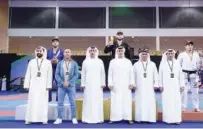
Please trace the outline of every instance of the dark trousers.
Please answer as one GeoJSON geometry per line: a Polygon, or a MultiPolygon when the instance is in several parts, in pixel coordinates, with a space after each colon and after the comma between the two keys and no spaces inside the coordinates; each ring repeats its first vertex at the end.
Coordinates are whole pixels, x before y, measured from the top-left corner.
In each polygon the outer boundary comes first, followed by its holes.
{"type": "MultiPolygon", "coordinates": [[[[57,89],[58,85],[57,87],[57,82],[55,78],[55,76],[56,68],[53,68],[53,75],[52,84],[52,88],[54,87],[53,86],[55,80],[56,90],[57,90],[56,93],[56,101],[58,101],[58,87],[57,89]]],[[[53,88],[52,90],[49,91],[49,102],[52,101],[52,96],[53,88]]]]}

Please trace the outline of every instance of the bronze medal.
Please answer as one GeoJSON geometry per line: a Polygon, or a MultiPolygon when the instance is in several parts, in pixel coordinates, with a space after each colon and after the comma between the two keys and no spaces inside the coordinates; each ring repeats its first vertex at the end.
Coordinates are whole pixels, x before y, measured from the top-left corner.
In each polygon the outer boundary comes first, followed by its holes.
{"type": "Polygon", "coordinates": [[[174,78],[174,73],[171,73],[170,76],[172,78],[174,78]]]}
{"type": "Polygon", "coordinates": [[[37,72],[37,77],[41,77],[41,72],[37,72]]]}
{"type": "Polygon", "coordinates": [[[143,74],[145,79],[147,77],[147,73],[146,73],[143,74]]]}

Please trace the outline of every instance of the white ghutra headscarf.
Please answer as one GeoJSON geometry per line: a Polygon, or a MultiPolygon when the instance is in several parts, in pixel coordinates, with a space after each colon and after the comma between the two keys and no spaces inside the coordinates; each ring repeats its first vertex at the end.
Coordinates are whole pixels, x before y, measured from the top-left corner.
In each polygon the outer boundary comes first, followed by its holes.
{"type": "Polygon", "coordinates": [[[92,49],[94,49],[96,51],[95,54],[95,59],[97,59],[99,55],[99,50],[94,46],[90,47],[88,47],[86,53],[86,59],[90,59],[90,52],[88,52],[92,49]]]}
{"type": "Polygon", "coordinates": [[[123,58],[125,58],[125,48],[121,46],[117,48],[116,47],[115,55],[115,59],[118,59],[118,50],[121,49],[123,50],[123,58]]]}
{"type": "Polygon", "coordinates": [[[171,49],[166,49],[168,50],[163,53],[161,63],[163,62],[163,63],[167,61],[167,57],[166,54],[170,51],[172,51],[174,55],[173,60],[177,60],[175,58],[175,52],[176,54],[175,50],[171,49]]]}
{"type": "Polygon", "coordinates": [[[47,49],[41,46],[38,46],[35,50],[35,56],[37,59],[37,50],[42,50],[43,52],[43,56],[42,57],[43,59],[47,59],[47,49]]]}
{"type": "Polygon", "coordinates": [[[141,61],[142,52],[143,53],[148,53],[148,60],[146,61],[150,62],[151,60],[150,55],[148,51],[149,50],[142,50],[139,54],[139,61],[141,61]]]}

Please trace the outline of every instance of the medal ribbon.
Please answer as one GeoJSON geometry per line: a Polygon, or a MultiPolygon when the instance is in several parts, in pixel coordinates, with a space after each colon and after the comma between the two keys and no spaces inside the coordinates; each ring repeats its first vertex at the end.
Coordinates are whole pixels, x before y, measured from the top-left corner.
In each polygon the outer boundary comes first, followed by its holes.
{"type": "Polygon", "coordinates": [[[42,58],[41,62],[39,66],[39,62],[37,58],[37,65],[38,71],[40,71],[42,64],[43,60],[42,58]]]}
{"type": "Polygon", "coordinates": [[[171,71],[172,74],[173,70],[173,62],[172,60],[172,64],[171,66],[168,60],[167,62],[169,67],[171,71]]]}
{"type": "Polygon", "coordinates": [[[142,65],[145,72],[146,74],[148,63],[147,61],[146,66],[147,67],[145,67],[143,62],[142,61],[142,65]]]}

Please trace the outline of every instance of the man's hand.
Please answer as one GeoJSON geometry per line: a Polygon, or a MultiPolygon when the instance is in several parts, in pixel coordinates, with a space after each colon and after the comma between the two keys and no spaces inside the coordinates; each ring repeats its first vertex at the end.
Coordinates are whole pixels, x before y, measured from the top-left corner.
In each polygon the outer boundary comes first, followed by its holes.
{"type": "Polygon", "coordinates": [[[163,89],[165,88],[161,87],[158,89],[162,92],[165,90],[163,89]]]}
{"type": "Polygon", "coordinates": [[[196,84],[194,87],[195,88],[199,88],[199,85],[196,84]]]}
{"type": "Polygon", "coordinates": [[[103,89],[107,86],[104,85],[102,85],[101,88],[103,89]]]}
{"type": "Polygon", "coordinates": [[[110,40],[107,45],[108,46],[113,45],[113,40],[110,40]]]}
{"type": "Polygon", "coordinates": [[[135,87],[133,85],[129,85],[129,89],[131,90],[135,87]]]}
{"type": "Polygon", "coordinates": [[[54,58],[50,61],[54,64],[57,64],[58,63],[58,59],[56,58],[54,58]]]}
{"type": "Polygon", "coordinates": [[[199,88],[200,84],[199,80],[198,82],[195,82],[194,87],[195,88],[199,88]]]}
{"type": "Polygon", "coordinates": [[[48,91],[52,89],[50,88],[46,88],[47,91],[48,89],[48,91]]]}
{"type": "Polygon", "coordinates": [[[181,87],[180,90],[181,94],[184,90],[184,87],[181,87]]]}
{"type": "Polygon", "coordinates": [[[64,86],[66,89],[69,85],[69,82],[64,81],[66,82],[64,82],[64,86]]]}
{"type": "Polygon", "coordinates": [[[113,90],[113,86],[108,86],[110,90],[113,90]]]}
{"type": "Polygon", "coordinates": [[[82,86],[80,87],[84,90],[86,86],[82,86]]]}

